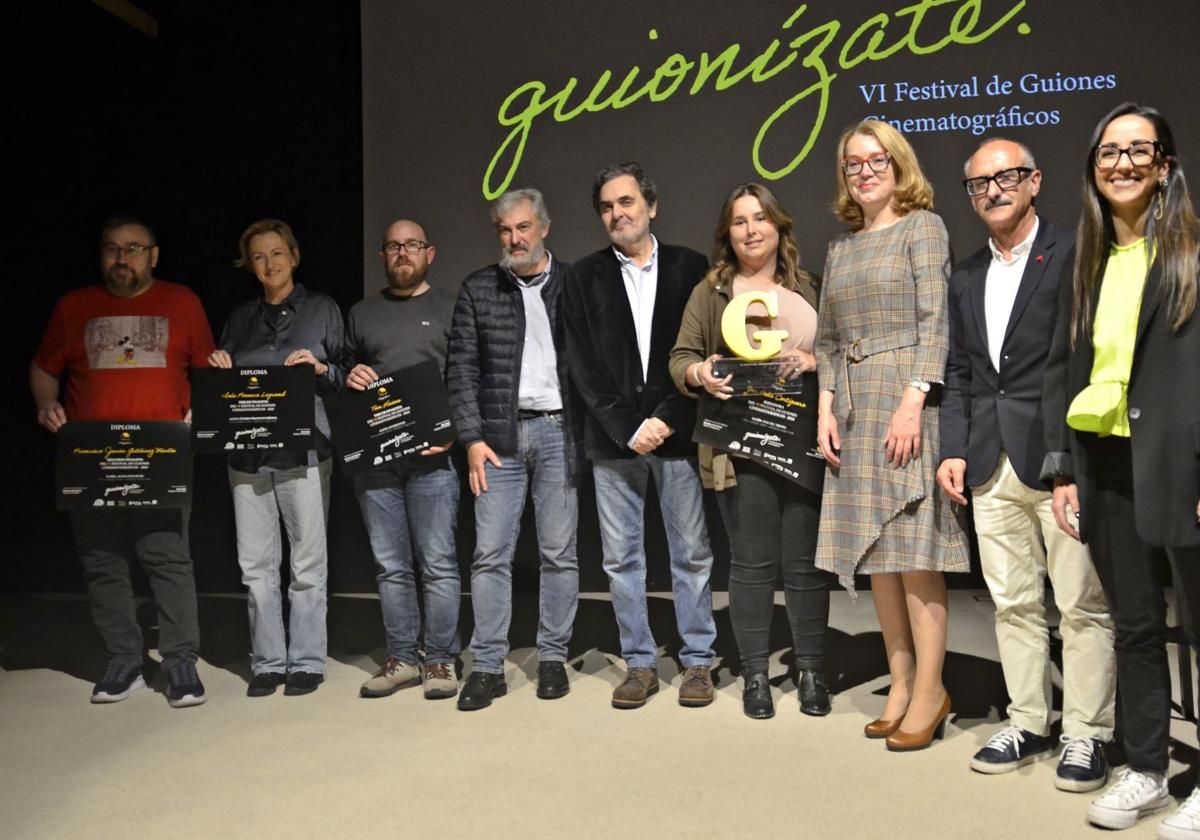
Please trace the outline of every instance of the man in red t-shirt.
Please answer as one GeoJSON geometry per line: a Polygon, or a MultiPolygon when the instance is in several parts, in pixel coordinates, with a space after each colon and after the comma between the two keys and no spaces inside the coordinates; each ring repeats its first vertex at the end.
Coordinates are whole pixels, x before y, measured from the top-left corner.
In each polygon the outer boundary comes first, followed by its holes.
{"type": "MultiPolygon", "coordinates": [[[[69,420],[190,420],[189,368],[203,366],[215,345],[199,299],[186,287],[153,278],[160,251],[151,228],[139,219],[124,217],[111,219],[100,232],[100,262],[104,285],[77,289],[59,299],[29,372],[39,423],[53,433],[69,420]],[[65,406],[59,402],[60,379],[67,374],[65,406]]],[[[196,669],[199,635],[194,577],[186,533],[187,510],[90,510],[71,513],[70,519],[91,602],[93,618],[107,648],[109,663],[91,698],[94,703],[117,702],[145,684],[142,677],[143,645],[129,573],[130,560],[136,555],[151,585],[156,603],[168,702],[175,707],[198,705],[207,699],[196,669]]]]}

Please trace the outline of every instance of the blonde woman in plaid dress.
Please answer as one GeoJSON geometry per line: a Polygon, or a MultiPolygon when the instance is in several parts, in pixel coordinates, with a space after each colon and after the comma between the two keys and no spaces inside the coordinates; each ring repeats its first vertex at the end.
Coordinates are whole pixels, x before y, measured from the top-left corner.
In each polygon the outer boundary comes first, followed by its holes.
{"type": "Polygon", "coordinates": [[[907,140],[887,123],[867,120],[846,131],[840,139],[837,213],[852,229],[829,245],[815,351],[821,390],[818,409],[818,442],[828,462],[816,562],[817,566],[836,573],[844,586],[853,591],[855,574],[871,574],[873,597],[884,640],[892,682],[883,715],[864,729],[868,738],[887,738],[888,750],[921,749],[939,735],[952,705],[941,679],[947,632],[946,588],[942,573],[968,571],[968,541],[950,503],[935,483],[938,449],[937,405],[948,348],[946,305],[950,259],[948,237],[941,219],[929,211],[933,193],[907,140]]]}

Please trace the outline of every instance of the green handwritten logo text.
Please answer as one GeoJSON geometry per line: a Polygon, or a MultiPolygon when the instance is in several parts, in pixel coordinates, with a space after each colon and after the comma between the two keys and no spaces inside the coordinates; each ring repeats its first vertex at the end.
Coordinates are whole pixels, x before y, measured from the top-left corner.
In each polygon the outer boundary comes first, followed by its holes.
{"type": "MultiPolygon", "coordinates": [[[[710,88],[722,92],[749,80],[753,85],[766,82],[798,63],[812,81],[783,102],[762,122],[753,142],[752,161],[760,176],[774,181],[791,173],[810,153],[824,125],[836,69],[849,70],[867,61],[884,61],[902,50],[915,55],[931,55],[952,44],[972,45],[983,42],[1007,25],[1026,5],[1027,0],[1019,0],[991,24],[980,24],[986,0],[921,0],[890,13],[880,12],[864,20],[839,42],[848,27],[836,19],[821,23],[785,42],[777,37],[739,68],[735,68],[744,48],[736,42],[714,56],[705,50],[693,59],[677,52],[667,56],[646,79],[639,66],[632,66],[618,82],[612,70],[604,69],[582,99],[572,100],[582,88],[574,75],[552,95],[544,82],[535,80],[519,85],[502,101],[497,114],[498,125],[511,128],[490,161],[483,178],[482,193],[490,201],[508,189],[522,161],[534,121],[549,111],[555,122],[568,122],[584,114],[623,109],[641,100],[664,102],[685,87],[689,96],[710,88]],[[810,97],[817,97],[816,114],[804,143],[790,160],[776,165],[763,161],[762,146],[774,124],[810,97]],[[945,33],[932,40],[923,40],[927,14],[936,8],[956,6],[945,25],[945,33]]],[[[803,3],[780,26],[789,33],[809,8],[803,3]]],[[[658,40],[657,29],[649,30],[649,39],[658,40]]],[[[1023,23],[1019,30],[1027,35],[1028,27],[1023,23]]]]}

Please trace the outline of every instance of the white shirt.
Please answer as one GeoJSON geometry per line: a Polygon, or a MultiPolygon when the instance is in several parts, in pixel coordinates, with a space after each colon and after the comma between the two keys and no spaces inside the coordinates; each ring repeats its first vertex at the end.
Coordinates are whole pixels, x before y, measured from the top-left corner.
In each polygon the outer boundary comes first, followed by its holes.
{"type": "Polygon", "coordinates": [[[657,289],[658,267],[657,263],[658,247],[657,239],[651,235],[653,246],[651,257],[645,266],[639,267],[614,246],[613,250],[618,260],[635,327],[635,332],[642,366],[643,382],[647,380],[651,340],[652,324],[657,289]]]}
{"type": "Polygon", "coordinates": [[[1002,346],[1017,293],[1041,221],[1035,217],[1034,225],[1027,237],[1012,249],[1010,259],[1005,259],[993,240],[989,237],[988,244],[992,254],[992,260],[987,270],[985,290],[985,315],[989,355],[996,371],[1000,370],[1002,346]]]}
{"type": "Polygon", "coordinates": [[[554,412],[563,408],[557,371],[557,357],[552,330],[542,293],[545,282],[549,281],[554,259],[549,254],[545,269],[537,276],[525,279],[519,278],[509,272],[521,291],[526,324],[518,389],[518,409],[554,412]]]}

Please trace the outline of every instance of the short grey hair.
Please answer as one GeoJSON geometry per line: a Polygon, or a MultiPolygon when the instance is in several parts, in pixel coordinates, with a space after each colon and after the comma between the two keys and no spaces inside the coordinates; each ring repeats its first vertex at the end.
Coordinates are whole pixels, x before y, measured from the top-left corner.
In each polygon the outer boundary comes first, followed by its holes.
{"type": "Polygon", "coordinates": [[[1015,145],[1021,150],[1021,161],[1020,165],[1032,169],[1038,169],[1033,153],[1025,144],[1007,137],[993,136],[982,140],[964,163],[963,168],[964,177],[969,177],[970,160],[984,147],[995,142],[1007,142],[1015,145]]]}
{"type": "Polygon", "coordinates": [[[550,224],[550,219],[543,195],[540,191],[534,188],[521,188],[505,192],[494,202],[490,210],[490,216],[493,223],[498,225],[501,218],[521,202],[527,201],[531,204],[534,214],[543,226],[550,224]]]}

